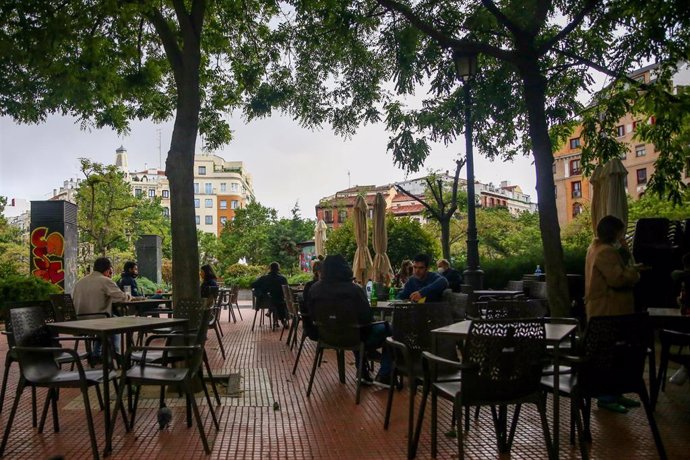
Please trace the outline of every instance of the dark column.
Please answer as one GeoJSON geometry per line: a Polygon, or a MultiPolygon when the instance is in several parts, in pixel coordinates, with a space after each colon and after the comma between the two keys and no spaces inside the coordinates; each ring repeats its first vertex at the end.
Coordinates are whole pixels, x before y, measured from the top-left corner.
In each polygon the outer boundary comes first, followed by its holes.
{"type": "Polygon", "coordinates": [[[44,279],[60,287],[64,292],[71,293],[76,282],[77,270],[78,237],[77,228],[77,205],[66,201],[58,200],[54,201],[31,201],[30,248],[30,270],[33,275],[44,279]]]}
{"type": "Polygon", "coordinates": [[[156,235],[143,235],[136,243],[137,262],[139,271],[139,275],[144,277],[156,283],[160,283],[162,279],[161,273],[162,257],[162,240],[160,236],[156,235]]]}

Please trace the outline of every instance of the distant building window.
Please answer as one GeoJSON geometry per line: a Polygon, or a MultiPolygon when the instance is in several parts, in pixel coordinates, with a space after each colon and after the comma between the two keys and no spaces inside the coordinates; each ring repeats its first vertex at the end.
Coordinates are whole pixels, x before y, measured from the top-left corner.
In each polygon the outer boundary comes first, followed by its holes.
{"type": "Polygon", "coordinates": [[[136,197],[140,197],[143,196],[143,190],[140,188],[135,188],[135,195],[136,197]]]}
{"type": "Polygon", "coordinates": [[[212,184],[210,183],[205,183],[205,193],[208,194],[212,194],[212,184]]]}
{"type": "Polygon", "coordinates": [[[636,131],[639,123],[639,121],[633,121],[632,126],[632,130],[635,131],[636,131]]]}
{"type": "Polygon", "coordinates": [[[169,190],[163,190],[162,193],[162,197],[165,198],[169,198],[169,190]]]}
{"type": "Polygon", "coordinates": [[[165,217],[169,217],[170,213],[169,208],[165,207],[163,207],[163,214],[165,217]]]}
{"type": "Polygon", "coordinates": [[[199,166],[198,169],[198,175],[206,175],[206,166],[199,166]]]}
{"type": "Polygon", "coordinates": [[[646,146],[644,145],[639,145],[635,147],[635,156],[637,157],[641,157],[646,155],[646,146]]]}
{"type": "Polygon", "coordinates": [[[220,183],[220,191],[222,192],[226,192],[227,190],[227,184],[225,183],[220,183]]]}
{"type": "Polygon", "coordinates": [[[225,225],[227,222],[227,218],[226,216],[222,216],[221,215],[220,220],[221,225],[225,225]]]}
{"type": "Polygon", "coordinates": [[[148,196],[152,198],[156,196],[156,190],[154,189],[149,189],[148,192],[148,196]]]}
{"type": "Polygon", "coordinates": [[[575,181],[571,183],[571,192],[572,190],[571,197],[574,198],[581,198],[582,196],[581,181],[575,181]]]}
{"type": "Polygon", "coordinates": [[[647,182],[647,175],[646,168],[641,168],[643,169],[639,169],[636,171],[637,179],[637,183],[640,184],[646,184],[647,182]]]}
{"type": "Polygon", "coordinates": [[[199,183],[194,183],[194,192],[195,194],[199,194],[200,187],[199,189],[199,183]]]}
{"type": "Polygon", "coordinates": [[[200,216],[198,215],[196,215],[195,218],[196,225],[200,225],[200,216]]]}
{"type": "Polygon", "coordinates": [[[616,127],[616,131],[617,137],[623,137],[625,134],[625,127],[624,125],[620,125],[616,127]]]}
{"type": "Polygon", "coordinates": [[[236,192],[238,191],[238,184],[233,182],[232,184],[231,182],[231,191],[236,192]]]}
{"type": "Polygon", "coordinates": [[[581,147],[580,139],[579,137],[577,138],[570,139],[570,149],[577,149],[581,147]]]}
{"type": "Polygon", "coordinates": [[[205,199],[205,208],[211,208],[213,207],[213,203],[212,199],[205,199]]]}
{"type": "Polygon", "coordinates": [[[576,217],[577,216],[583,212],[583,208],[582,204],[578,203],[574,203],[572,209],[572,217],[576,217]]]}
{"type": "Polygon", "coordinates": [[[195,197],[194,202],[194,207],[196,208],[200,208],[200,199],[196,199],[195,197]]]}
{"type": "Polygon", "coordinates": [[[333,214],[331,210],[325,210],[324,213],[324,221],[327,223],[333,223],[333,214]]]}
{"type": "Polygon", "coordinates": [[[236,200],[232,200],[231,203],[231,209],[237,209],[239,206],[239,202],[236,200]]]}
{"type": "Polygon", "coordinates": [[[205,218],[205,224],[208,225],[212,225],[213,223],[213,216],[211,215],[206,215],[205,218]]]}
{"type": "Polygon", "coordinates": [[[570,175],[580,175],[581,173],[581,164],[580,159],[570,160],[570,175]]]}
{"type": "Polygon", "coordinates": [[[226,210],[227,208],[227,201],[225,200],[220,200],[219,202],[219,206],[221,210],[226,210]]]}
{"type": "Polygon", "coordinates": [[[348,216],[346,210],[340,210],[338,213],[338,219],[341,223],[346,221],[348,216]]]}

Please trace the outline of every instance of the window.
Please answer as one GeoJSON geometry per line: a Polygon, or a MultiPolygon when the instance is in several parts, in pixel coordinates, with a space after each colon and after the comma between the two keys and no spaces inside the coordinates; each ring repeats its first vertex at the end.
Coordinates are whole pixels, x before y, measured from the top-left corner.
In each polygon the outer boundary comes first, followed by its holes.
{"type": "Polygon", "coordinates": [[[580,175],[581,173],[581,164],[580,159],[570,160],[570,175],[580,175]]]}
{"type": "Polygon", "coordinates": [[[221,216],[220,219],[220,224],[224,226],[227,222],[227,217],[225,216],[221,216]]]}
{"type": "Polygon", "coordinates": [[[136,197],[140,197],[143,196],[143,190],[140,188],[135,188],[135,195],[136,197]]]}
{"type": "Polygon", "coordinates": [[[212,225],[213,223],[213,216],[211,215],[206,215],[205,218],[205,224],[208,225],[212,225]]]}
{"type": "Polygon", "coordinates": [[[163,190],[162,193],[162,197],[165,198],[169,198],[169,190],[163,190]]]}
{"type": "Polygon", "coordinates": [[[636,130],[639,123],[639,121],[633,121],[632,126],[632,130],[634,131],[636,130]]]}
{"type": "Polygon", "coordinates": [[[239,206],[239,202],[236,200],[232,200],[231,203],[231,209],[237,209],[239,206]]]}
{"type": "Polygon", "coordinates": [[[635,147],[635,156],[637,157],[641,157],[646,155],[646,146],[644,145],[639,145],[635,147]]]}
{"type": "Polygon", "coordinates": [[[582,196],[581,181],[575,181],[571,183],[571,197],[574,198],[581,198],[582,196]]]}
{"type": "Polygon", "coordinates": [[[232,184],[231,182],[231,191],[236,192],[238,191],[238,184],[233,182],[232,184]]]}
{"type": "Polygon", "coordinates": [[[324,221],[327,223],[333,223],[333,214],[331,210],[325,210],[324,213],[324,221]]]}
{"type": "Polygon", "coordinates": [[[623,137],[625,134],[625,127],[624,125],[620,125],[616,127],[616,133],[617,137],[623,137]]]}
{"type": "Polygon", "coordinates": [[[194,207],[196,208],[200,208],[200,199],[196,198],[194,200],[194,207]]]}
{"type": "Polygon", "coordinates": [[[639,169],[636,171],[637,177],[637,183],[640,184],[646,184],[647,180],[646,168],[641,168],[643,169],[639,169]]]}
{"type": "Polygon", "coordinates": [[[583,212],[583,206],[579,203],[574,203],[572,209],[572,217],[576,217],[577,216],[583,212]]]}
{"type": "Polygon", "coordinates": [[[156,196],[156,190],[154,189],[149,189],[148,191],[148,195],[151,199],[152,198],[156,196]]]}
{"type": "Polygon", "coordinates": [[[213,206],[213,200],[211,199],[205,199],[205,208],[212,208],[213,206]]]}
{"type": "Polygon", "coordinates": [[[196,215],[195,217],[195,221],[196,225],[200,225],[200,216],[196,215]]]}
{"type": "Polygon", "coordinates": [[[227,190],[227,184],[225,183],[220,183],[220,191],[222,192],[226,192],[227,190]]]}
{"type": "Polygon", "coordinates": [[[222,210],[226,210],[227,208],[227,201],[225,200],[220,200],[219,203],[219,208],[222,210]]]}
{"type": "Polygon", "coordinates": [[[206,175],[206,166],[199,166],[198,169],[198,175],[206,175]]]}
{"type": "Polygon", "coordinates": [[[212,194],[212,184],[210,183],[205,183],[205,194],[212,194]]]}
{"type": "Polygon", "coordinates": [[[570,139],[570,149],[577,149],[581,147],[580,139],[579,137],[577,138],[570,139]]]}
{"type": "Polygon", "coordinates": [[[346,210],[340,210],[338,213],[338,219],[341,223],[346,221],[348,216],[346,210]]]}
{"type": "Polygon", "coordinates": [[[194,192],[195,194],[199,194],[199,183],[194,183],[194,192]]]}
{"type": "Polygon", "coordinates": [[[170,213],[169,208],[165,207],[163,207],[163,214],[165,217],[169,217],[170,215],[170,213]]]}

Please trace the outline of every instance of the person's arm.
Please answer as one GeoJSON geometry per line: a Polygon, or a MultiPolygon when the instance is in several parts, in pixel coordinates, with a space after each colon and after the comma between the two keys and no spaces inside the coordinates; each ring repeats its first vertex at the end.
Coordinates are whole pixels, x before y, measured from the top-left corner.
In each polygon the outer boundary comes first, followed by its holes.
{"type": "Polygon", "coordinates": [[[397,294],[397,299],[405,300],[409,299],[411,294],[416,291],[417,286],[415,282],[415,278],[410,278],[405,284],[402,290],[397,294]]]}
{"type": "Polygon", "coordinates": [[[138,285],[135,278],[130,278],[131,280],[131,295],[134,297],[138,297],[141,295],[138,288],[138,285]]]}
{"type": "Polygon", "coordinates": [[[429,284],[419,290],[422,297],[426,297],[430,294],[435,293],[442,293],[448,286],[448,281],[444,276],[437,275],[435,280],[429,284]]]}
{"type": "Polygon", "coordinates": [[[106,295],[110,298],[112,302],[122,302],[130,300],[131,296],[122,291],[112,279],[105,277],[104,288],[106,295]]]}
{"type": "Polygon", "coordinates": [[[624,266],[621,257],[615,249],[611,248],[600,251],[595,263],[596,268],[600,271],[606,282],[607,286],[613,288],[632,287],[640,278],[639,272],[636,268],[629,266],[624,266]]]}
{"type": "Polygon", "coordinates": [[[355,294],[354,305],[358,313],[358,321],[360,325],[364,325],[369,324],[373,321],[373,310],[372,310],[364,290],[357,286],[354,290],[355,294]]]}

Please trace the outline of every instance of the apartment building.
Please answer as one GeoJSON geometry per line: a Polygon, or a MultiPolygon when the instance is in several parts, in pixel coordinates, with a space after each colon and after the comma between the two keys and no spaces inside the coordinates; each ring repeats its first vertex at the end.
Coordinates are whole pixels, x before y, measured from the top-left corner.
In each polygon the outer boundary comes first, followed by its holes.
{"type": "MultiPolygon", "coordinates": [[[[581,150],[584,144],[581,136],[582,126],[577,126],[569,138],[554,155],[554,165],[553,170],[555,185],[559,224],[563,226],[569,223],[591,203],[592,189],[589,178],[583,175],[581,160],[581,150]]],[[[636,128],[642,123],[655,123],[655,117],[644,118],[627,114],[620,119],[616,128],[616,138],[628,148],[621,160],[628,172],[626,179],[626,192],[634,201],[644,194],[648,182],[654,172],[654,164],[659,155],[654,145],[642,142],[635,137],[636,128]]],[[[655,79],[654,72],[657,66],[652,64],[628,75],[648,84],[655,79]]],[[[690,68],[683,64],[674,78],[674,89],[690,84],[690,68]]],[[[689,177],[690,163],[684,173],[684,182],[690,183],[689,177]]]]}

